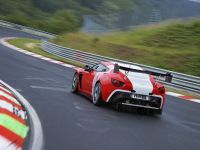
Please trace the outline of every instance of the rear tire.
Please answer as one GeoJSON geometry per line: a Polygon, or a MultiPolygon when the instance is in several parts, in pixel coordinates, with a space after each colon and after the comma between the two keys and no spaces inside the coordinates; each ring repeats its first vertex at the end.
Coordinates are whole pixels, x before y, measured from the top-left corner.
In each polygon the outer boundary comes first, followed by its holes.
{"type": "Polygon", "coordinates": [[[71,89],[72,93],[77,93],[78,91],[78,75],[79,74],[75,73],[72,81],[72,88],[71,89]]]}
{"type": "Polygon", "coordinates": [[[101,98],[102,90],[100,82],[97,82],[94,88],[93,94],[92,97],[92,101],[94,105],[98,106],[102,105],[102,99],[101,98]]]}

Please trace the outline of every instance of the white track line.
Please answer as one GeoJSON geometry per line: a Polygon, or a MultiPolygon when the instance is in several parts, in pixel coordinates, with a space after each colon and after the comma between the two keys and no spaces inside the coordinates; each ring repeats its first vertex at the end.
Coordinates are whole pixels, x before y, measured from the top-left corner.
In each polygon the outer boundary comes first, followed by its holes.
{"type": "Polygon", "coordinates": [[[66,92],[66,89],[64,88],[50,87],[37,86],[31,85],[30,87],[34,89],[39,89],[50,90],[55,91],[66,92]]]}

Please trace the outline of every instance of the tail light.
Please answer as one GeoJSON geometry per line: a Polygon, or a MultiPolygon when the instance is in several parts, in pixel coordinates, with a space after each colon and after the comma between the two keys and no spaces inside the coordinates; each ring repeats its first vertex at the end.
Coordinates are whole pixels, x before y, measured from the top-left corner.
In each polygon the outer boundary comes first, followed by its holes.
{"type": "Polygon", "coordinates": [[[115,79],[111,79],[112,84],[117,87],[123,87],[125,83],[115,79]]]}
{"type": "Polygon", "coordinates": [[[162,87],[159,87],[158,90],[160,94],[164,94],[165,93],[165,89],[163,85],[162,87]]]}

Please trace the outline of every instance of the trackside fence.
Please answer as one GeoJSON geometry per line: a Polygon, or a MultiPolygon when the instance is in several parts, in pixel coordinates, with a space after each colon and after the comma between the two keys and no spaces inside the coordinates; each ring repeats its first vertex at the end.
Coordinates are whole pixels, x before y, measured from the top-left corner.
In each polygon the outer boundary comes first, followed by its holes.
{"type": "MultiPolygon", "coordinates": [[[[173,79],[171,83],[168,83],[163,80],[161,81],[166,85],[177,89],[181,89],[195,93],[199,95],[200,95],[200,77],[194,76],[189,75],[172,71],[167,70],[153,67],[135,63],[117,59],[112,58],[85,52],[73,49],[60,46],[47,41],[42,41],[42,49],[47,52],[63,58],[79,62],[83,64],[86,64],[93,65],[101,61],[112,61],[134,65],[141,67],[147,70],[156,72],[160,73],[164,73],[168,72],[172,74],[173,75],[173,79]]],[[[28,33],[40,36],[42,37],[51,38],[55,37],[56,35],[46,32],[32,28],[16,24],[2,20],[0,20],[0,26],[22,31],[28,33]]]]}
{"type": "Polygon", "coordinates": [[[135,63],[121,60],[103,56],[85,52],[57,45],[47,41],[42,41],[42,49],[47,52],[60,57],[71,60],[79,62],[83,64],[93,65],[101,61],[112,61],[134,65],[144,68],[146,70],[152,71],[160,73],[164,73],[168,72],[172,74],[173,75],[173,79],[171,83],[168,83],[163,80],[161,81],[167,86],[192,92],[197,94],[200,95],[200,77],[194,76],[189,75],[176,72],[158,68],[153,67],[135,63]]]}
{"type": "Polygon", "coordinates": [[[0,20],[0,26],[3,26],[4,27],[13,29],[22,31],[23,32],[29,33],[35,35],[47,38],[53,38],[55,35],[44,31],[28,27],[13,23],[2,20],[0,20]]]}

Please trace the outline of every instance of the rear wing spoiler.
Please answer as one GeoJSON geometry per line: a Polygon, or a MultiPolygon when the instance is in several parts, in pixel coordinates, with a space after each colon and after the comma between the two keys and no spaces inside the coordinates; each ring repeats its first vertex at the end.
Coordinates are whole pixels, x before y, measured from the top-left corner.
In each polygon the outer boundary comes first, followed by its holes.
{"type": "Polygon", "coordinates": [[[118,73],[120,69],[123,70],[127,71],[130,72],[128,71],[132,72],[143,73],[155,76],[161,77],[165,77],[165,82],[171,82],[173,77],[174,76],[170,74],[172,73],[167,72],[166,74],[162,73],[155,72],[146,70],[140,70],[126,67],[122,66],[120,66],[117,64],[115,64],[114,67],[114,73],[118,73]]]}

